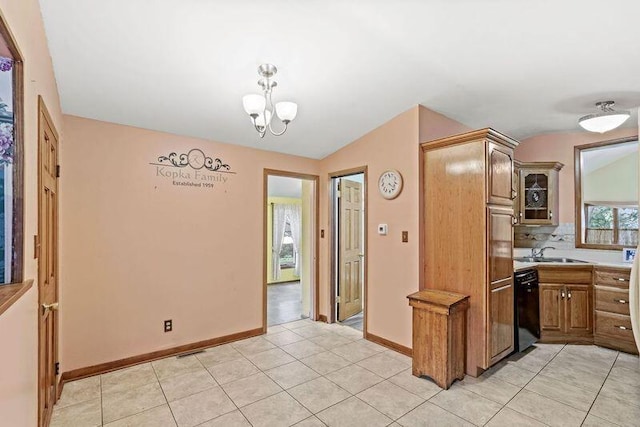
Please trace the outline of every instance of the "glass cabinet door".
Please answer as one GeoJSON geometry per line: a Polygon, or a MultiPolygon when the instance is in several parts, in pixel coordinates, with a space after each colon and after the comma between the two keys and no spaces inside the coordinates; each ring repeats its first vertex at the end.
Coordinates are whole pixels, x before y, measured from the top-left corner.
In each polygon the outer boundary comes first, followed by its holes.
{"type": "Polygon", "coordinates": [[[549,220],[549,175],[545,173],[530,172],[532,173],[525,173],[524,180],[524,190],[523,194],[524,208],[523,214],[524,220],[549,220]]]}
{"type": "Polygon", "coordinates": [[[559,205],[558,189],[559,177],[559,173],[564,165],[558,162],[519,162],[519,192],[518,196],[519,202],[518,223],[522,225],[546,225],[555,226],[559,225],[559,217],[558,213],[559,205]]]}

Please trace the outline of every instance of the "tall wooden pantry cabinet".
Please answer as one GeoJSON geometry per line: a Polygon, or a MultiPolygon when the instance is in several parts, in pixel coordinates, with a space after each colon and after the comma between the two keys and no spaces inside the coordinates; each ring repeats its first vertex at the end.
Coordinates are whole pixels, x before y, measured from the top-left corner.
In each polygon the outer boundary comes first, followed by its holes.
{"type": "Polygon", "coordinates": [[[466,373],[473,376],[478,375],[513,351],[514,347],[513,227],[514,221],[513,201],[517,193],[513,183],[513,151],[519,142],[494,130],[487,128],[421,144],[422,156],[422,213],[423,271],[421,289],[437,289],[470,295],[466,343],[466,373]]]}

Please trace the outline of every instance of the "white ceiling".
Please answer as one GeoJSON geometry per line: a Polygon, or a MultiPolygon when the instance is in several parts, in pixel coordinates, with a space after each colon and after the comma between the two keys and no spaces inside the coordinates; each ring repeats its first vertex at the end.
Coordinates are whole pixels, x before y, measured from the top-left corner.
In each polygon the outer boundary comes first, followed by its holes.
{"type": "MultiPolygon", "coordinates": [[[[576,118],[593,111],[593,102],[612,98],[623,108],[640,106],[640,2],[636,0],[307,0],[235,1],[189,0],[40,0],[64,113],[157,130],[317,158],[324,157],[400,113],[419,103],[475,128],[489,126],[518,138],[549,131],[578,130],[576,118]],[[241,96],[258,90],[256,67],[266,61],[279,67],[274,99],[298,102],[300,113],[285,136],[258,138],[241,106],[241,96]]],[[[638,123],[635,115],[626,126],[638,123]]]]}
{"type": "Polygon", "coordinates": [[[582,156],[582,169],[585,174],[593,172],[627,156],[638,152],[638,141],[630,142],[597,148],[589,150],[583,150],[581,154],[582,156]]]}
{"type": "Polygon", "coordinates": [[[302,180],[295,178],[276,176],[268,176],[268,197],[279,197],[302,198],[302,180]]]}

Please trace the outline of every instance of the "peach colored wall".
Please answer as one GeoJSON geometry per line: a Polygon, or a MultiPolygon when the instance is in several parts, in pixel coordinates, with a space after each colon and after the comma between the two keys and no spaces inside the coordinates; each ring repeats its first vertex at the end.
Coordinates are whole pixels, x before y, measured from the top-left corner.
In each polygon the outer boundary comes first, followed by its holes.
{"type": "Polygon", "coordinates": [[[318,161],[238,146],[179,136],[64,115],[65,133],[60,214],[65,233],[61,242],[61,327],[65,337],[62,348],[62,372],[207,339],[262,327],[263,235],[263,168],[279,169],[311,174],[318,174],[318,161]],[[148,164],[173,151],[185,152],[195,147],[230,164],[236,175],[225,175],[229,182],[211,189],[173,186],[170,179],[157,176],[156,168],[148,164]],[[164,319],[173,319],[173,333],[163,333],[164,319]]]}
{"type": "MultiPolygon", "coordinates": [[[[470,130],[466,126],[421,106],[416,106],[401,114],[321,161],[321,194],[320,227],[329,230],[329,207],[328,203],[329,173],[361,166],[368,166],[368,205],[368,251],[366,260],[368,272],[368,332],[411,348],[411,312],[405,297],[419,288],[419,143],[470,130]],[[378,194],[377,181],[379,176],[385,169],[397,169],[403,176],[404,185],[402,193],[394,200],[385,200],[378,194]],[[377,235],[377,226],[380,222],[388,224],[388,236],[377,235]],[[409,231],[409,243],[401,243],[401,231],[409,231]]],[[[330,261],[325,255],[321,260],[321,313],[328,313],[330,261]]],[[[321,254],[329,254],[329,238],[321,239],[321,254]]]]}
{"type": "Polygon", "coordinates": [[[543,134],[522,140],[520,144],[515,150],[515,156],[517,160],[528,162],[539,161],[559,161],[565,165],[560,172],[559,177],[560,223],[575,223],[574,176],[574,147],[595,142],[616,139],[636,135],[638,130],[634,128],[626,128],[612,131],[605,134],[586,132],[572,132],[543,134]]]}
{"type": "MultiPolygon", "coordinates": [[[[14,36],[25,61],[24,69],[25,161],[24,200],[24,279],[34,279],[37,283],[37,260],[33,260],[33,235],[37,234],[37,171],[38,95],[42,95],[48,107],[55,125],[60,133],[62,121],[57,89],[43,26],[38,0],[0,0],[0,9],[14,36]]],[[[0,317],[0,342],[2,346],[0,353],[0,424],[10,426],[34,426],[37,422],[37,287],[33,286],[22,298],[0,317]]]]}

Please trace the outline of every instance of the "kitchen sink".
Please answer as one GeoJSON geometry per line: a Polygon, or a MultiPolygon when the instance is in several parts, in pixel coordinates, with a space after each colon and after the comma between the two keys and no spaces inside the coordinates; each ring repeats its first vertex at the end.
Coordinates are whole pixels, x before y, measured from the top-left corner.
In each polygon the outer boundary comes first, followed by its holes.
{"type": "Polygon", "coordinates": [[[513,259],[516,261],[522,262],[545,263],[588,263],[585,261],[569,258],[533,257],[517,257],[513,259]]]}

